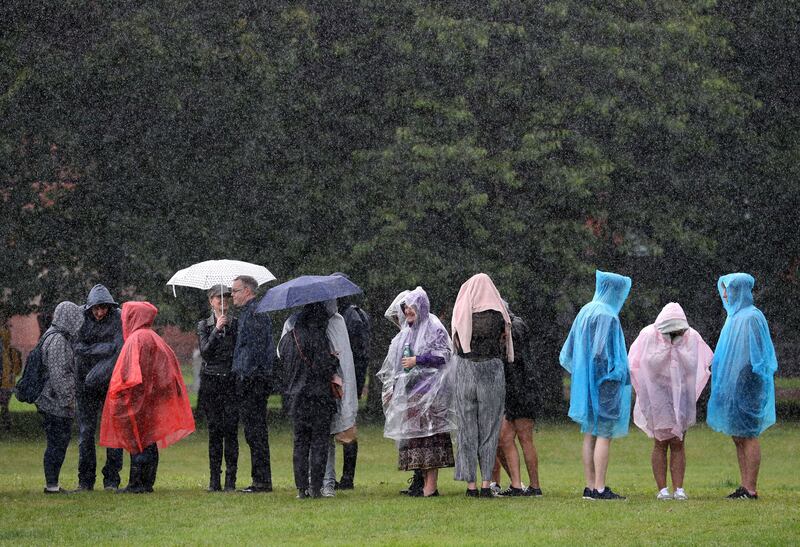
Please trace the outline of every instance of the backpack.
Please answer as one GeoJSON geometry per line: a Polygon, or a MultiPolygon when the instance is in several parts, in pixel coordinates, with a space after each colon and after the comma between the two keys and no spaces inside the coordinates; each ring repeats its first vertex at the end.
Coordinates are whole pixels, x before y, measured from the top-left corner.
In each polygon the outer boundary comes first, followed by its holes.
{"type": "Polygon", "coordinates": [[[19,401],[32,404],[39,398],[49,377],[49,373],[43,358],[43,345],[46,339],[53,335],[60,332],[55,330],[44,335],[30,353],[27,358],[21,379],[16,385],[16,396],[19,401]]]}

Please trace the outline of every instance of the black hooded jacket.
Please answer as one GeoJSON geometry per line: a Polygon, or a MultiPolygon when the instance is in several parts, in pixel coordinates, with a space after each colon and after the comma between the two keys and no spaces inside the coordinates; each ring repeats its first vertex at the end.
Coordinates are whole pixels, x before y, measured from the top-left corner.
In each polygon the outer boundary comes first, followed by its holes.
{"type": "Polygon", "coordinates": [[[78,333],[74,346],[76,369],[76,385],[79,394],[83,393],[86,376],[92,368],[102,361],[111,360],[115,362],[123,344],[122,322],[119,307],[105,286],[98,284],[91,289],[84,307],[84,321],[78,333]],[[112,307],[101,321],[96,321],[91,311],[91,307],[99,304],[107,304],[112,307]]]}

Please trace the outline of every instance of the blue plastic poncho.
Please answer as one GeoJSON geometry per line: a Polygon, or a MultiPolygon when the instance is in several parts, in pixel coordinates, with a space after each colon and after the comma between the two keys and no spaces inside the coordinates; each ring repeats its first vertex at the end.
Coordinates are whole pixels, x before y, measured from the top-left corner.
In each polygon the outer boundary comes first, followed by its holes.
{"type": "Polygon", "coordinates": [[[708,405],[707,423],[712,429],[732,436],[745,437],[756,437],[776,422],[773,377],[778,365],[767,322],[763,314],[753,303],[752,290],[755,280],[751,275],[744,273],[736,273],[722,276],[718,282],[718,289],[728,315],[716,347],[711,369],[712,379],[711,395],[708,405]]]}
{"type": "Polygon", "coordinates": [[[630,291],[632,282],[630,278],[597,270],[596,275],[596,290],[592,301],[584,306],[577,315],[560,355],[560,364],[572,375],[569,416],[572,420],[580,424],[582,432],[605,438],[621,437],[627,434],[630,420],[631,390],[626,346],[618,315],[630,291]]]}

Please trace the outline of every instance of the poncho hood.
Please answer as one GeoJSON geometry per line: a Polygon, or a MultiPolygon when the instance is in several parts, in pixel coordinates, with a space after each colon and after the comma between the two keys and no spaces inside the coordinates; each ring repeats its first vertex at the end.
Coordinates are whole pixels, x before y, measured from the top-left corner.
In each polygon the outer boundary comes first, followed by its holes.
{"type": "Polygon", "coordinates": [[[631,278],[617,274],[596,270],[596,288],[593,301],[605,304],[612,308],[617,315],[622,308],[630,292],[632,284],[631,278]]]}
{"type": "Polygon", "coordinates": [[[122,307],[122,319],[123,337],[126,341],[131,334],[140,329],[147,328],[151,328],[159,310],[152,304],[148,302],[125,302],[122,307]]]}
{"type": "Polygon", "coordinates": [[[745,273],[732,273],[720,277],[717,284],[719,293],[724,307],[729,315],[733,315],[739,311],[754,304],[752,292],[755,283],[755,279],[749,274],[745,273]],[[724,296],[724,290],[727,291],[727,302],[724,296]]]}
{"type": "Polygon", "coordinates": [[[682,307],[677,303],[671,302],[666,305],[658,315],[654,324],[656,328],[660,333],[664,334],[688,329],[689,325],[682,307]]]}
{"type": "Polygon", "coordinates": [[[402,303],[404,305],[405,297],[411,292],[408,290],[404,290],[397,295],[384,313],[384,317],[394,325],[399,328],[402,328],[405,323],[403,319],[402,303]]]}

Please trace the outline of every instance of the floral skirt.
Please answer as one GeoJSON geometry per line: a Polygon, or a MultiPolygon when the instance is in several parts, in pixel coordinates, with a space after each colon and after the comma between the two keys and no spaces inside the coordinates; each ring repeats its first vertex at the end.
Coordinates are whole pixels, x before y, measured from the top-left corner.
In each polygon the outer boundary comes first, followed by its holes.
{"type": "Polygon", "coordinates": [[[421,470],[439,468],[454,467],[455,463],[451,441],[449,433],[439,433],[431,436],[404,440],[399,443],[399,461],[398,466],[399,470],[407,471],[420,469],[421,470]]]}

